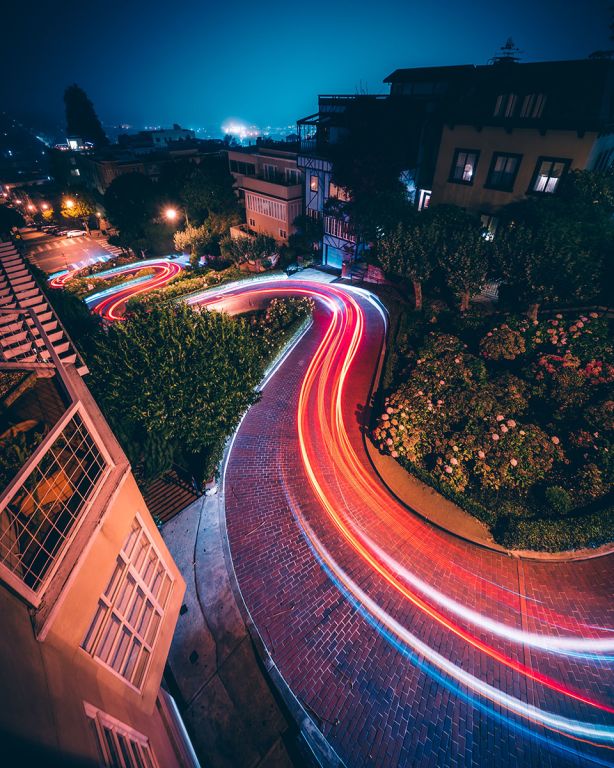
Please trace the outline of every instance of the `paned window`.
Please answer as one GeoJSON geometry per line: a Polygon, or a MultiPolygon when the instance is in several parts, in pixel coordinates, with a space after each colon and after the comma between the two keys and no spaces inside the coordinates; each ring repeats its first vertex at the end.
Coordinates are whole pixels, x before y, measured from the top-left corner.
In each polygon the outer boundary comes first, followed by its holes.
{"type": "Polygon", "coordinates": [[[535,193],[547,194],[551,194],[555,192],[563,175],[569,166],[571,161],[566,159],[552,158],[540,158],[537,163],[535,172],[531,186],[531,191],[535,193]]]}
{"type": "Polygon", "coordinates": [[[477,150],[473,150],[457,149],[454,154],[449,181],[462,184],[472,184],[474,179],[479,154],[477,150]]]}
{"type": "Polygon", "coordinates": [[[91,705],[85,704],[86,715],[88,723],[97,751],[98,763],[106,768],[158,768],[158,764],[155,758],[147,737],[91,705]]]}
{"type": "Polygon", "coordinates": [[[40,460],[6,504],[2,514],[4,523],[0,528],[0,562],[22,580],[29,589],[37,591],[48,573],[59,557],[64,546],[98,487],[107,465],[106,461],[80,415],[77,411],[67,422],[40,460]]]}
{"type": "Polygon", "coordinates": [[[494,153],[487,181],[486,186],[493,189],[512,192],[516,177],[520,164],[521,156],[516,154],[494,153]]]}
{"type": "Polygon", "coordinates": [[[146,531],[137,518],[135,518],[105,590],[99,599],[97,608],[82,645],[85,651],[112,669],[136,688],[141,687],[159,631],[167,602],[173,585],[172,579],[146,531]]]}

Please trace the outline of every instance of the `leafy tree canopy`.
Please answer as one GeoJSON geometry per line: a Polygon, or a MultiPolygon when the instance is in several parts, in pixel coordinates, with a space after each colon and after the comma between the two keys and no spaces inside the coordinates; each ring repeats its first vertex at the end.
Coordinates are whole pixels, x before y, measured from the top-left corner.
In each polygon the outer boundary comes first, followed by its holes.
{"type": "Polygon", "coordinates": [[[276,257],[279,251],[278,245],[273,238],[260,234],[253,237],[242,237],[235,239],[227,238],[222,243],[222,251],[225,256],[237,264],[252,262],[259,264],[265,260],[273,261],[276,257]]]}
{"type": "Polygon", "coordinates": [[[94,389],[105,413],[133,463],[146,460],[148,474],[154,475],[168,468],[172,456],[179,451],[184,454],[199,455],[206,475],[213,471],[225,438],[236,425],[243,412],[256,398],[254,389],[262,373],[262,358],[246,322],[220,313],[194,311],[184,305],[170,306],[165,305],[137,311],[126,321],[112,326],[97,342],[91,365],[94,389]]]}
{"type": "Polygon", "coordinates": [[[8,235],[13,227],[21,227],[25,225],[22,215],[17,211],[5,205],[0,205],[0,234],[8,235]]]}
{"type": "Polygon", "coordinates": [[[97,147],[106,146],[109,142],[91,102],[84,91],[78,85],[74,84],[67,88],[64,94],[66,116],[67,134],[80,137],[86,141],[92,142],[97,147]]]}
{"type": "Polygon", "coordinates": [[[116,177],[109,186],[104,195],[104,206],[110,221],[115,226],[126,236],[136,237],[141,236],[146,223],[152,219],[156,211],[157,194],[155,186],[151,180],[141,173],[128,173],[116,177]]]}

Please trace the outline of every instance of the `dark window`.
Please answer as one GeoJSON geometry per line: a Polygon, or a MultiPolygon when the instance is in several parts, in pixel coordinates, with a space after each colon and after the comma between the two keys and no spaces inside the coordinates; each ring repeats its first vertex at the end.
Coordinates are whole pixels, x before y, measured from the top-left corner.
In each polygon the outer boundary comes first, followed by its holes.
{"type": "Polygon", "coordinates": [[[452,164],[449,181],[457,183],[472,185],[475,174],[479,153],[477,150],[456,149],[452,164]]]}
{"type": "Polygon", "coordinates": [[[529,191],[538,194],[551,194],[555,192],[558,187],[561,178],[571,164],[571,160],[567,159],[542,157],[538,159],[533,179],[529,191]]]}
{"type": "Polygon", "coordinates": [[[486,187],[493,189],[511,192],[513,188],[516,177],[520,164],[522,156],[517,154],[495,153],[494,152],[489,172],[486,187]]]}
{"type": "Polygon", "coordinates": [[[238,165],[236,160],[230,160],[230,168],[231,172],[238,172],[238,165]]]}
{"type": "Polygon", "coordinates": [[[500,94],[497,98],[495,105],[494,112],[494,117],[513,117],[516,107],[518,98],[516,94],[500,94]]]}
{"type": "Polygon", "coordinates": [[[540,118],[542,114],[546,99],[545,94],[529,94],[524,97],[520,113],[520,118],[540,118]]]}

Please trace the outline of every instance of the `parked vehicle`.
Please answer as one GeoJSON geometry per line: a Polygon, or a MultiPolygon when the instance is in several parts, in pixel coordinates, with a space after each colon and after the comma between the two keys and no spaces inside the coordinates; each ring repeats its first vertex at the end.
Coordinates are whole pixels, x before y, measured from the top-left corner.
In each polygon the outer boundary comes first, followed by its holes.
{"type": "Polygon", "coordinates": [[[83,230],[70,230],[65,233],[66,238],[71,238],[85,236],[86,232],[83,230]]]}

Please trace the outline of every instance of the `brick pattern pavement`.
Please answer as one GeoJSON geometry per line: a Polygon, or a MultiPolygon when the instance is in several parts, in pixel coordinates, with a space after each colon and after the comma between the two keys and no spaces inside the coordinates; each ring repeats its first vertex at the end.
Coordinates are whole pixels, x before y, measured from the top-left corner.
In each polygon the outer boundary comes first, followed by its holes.
{"type": "MultiPolygon", "coordinates": [[[[425,664],[424,659],[392,644],[356,607],[323,569],[307,542],[300,520],[306,522],[346,574],[382,609],[431,648],[481,680],[527,703],[568,718],[613,727],[613,715],[568,697],[520,674],[464,641],[408,601],[369,567],[339,534],[315,496],[303,466],[297,432],[297,400],[306,370],[332,318],[328,309],[319,304],[312,329],[264,391],[261,401],[250,410],[237,435],[226,473],[226,510],[229,541],[238,582],[249,611],[283,677],[348,766],[557,766],[614,763],[611,751],[560,735],[510,714],[482,698],[476,699],[425,664]]],[[[612,557],[565,563],[521,561],[469,544],[431,527],[398,506],[393,498],[378,517],[368,492],[359,493],[344,469],[322,416],[332,411],[332,375],[347,353],[342,341],[337,356],[311,395],[306,426],[310,451],[318,458],[318,479],[333,493],[340,509],[403,566],[458,601],[515,629],[554,635],[599,635],[599,627],[613,627],[612,557]]],[[[526,647],[474,627],[457,617],[459,627],[518,662],[612,707],[614,701],[613,668],[604,661],[572,658],[526,647]]],[[[367,327],[344,391],[343,415],[352,446],[361,462],[360,475],[385,493],[363,450],[363,426],[368,414],[368,397],[383,338],[383,321],[371,305],[361,300],[367,327]]]]}

